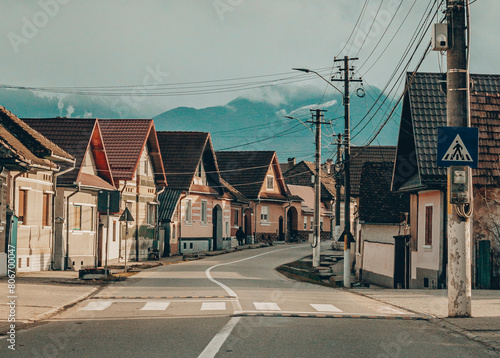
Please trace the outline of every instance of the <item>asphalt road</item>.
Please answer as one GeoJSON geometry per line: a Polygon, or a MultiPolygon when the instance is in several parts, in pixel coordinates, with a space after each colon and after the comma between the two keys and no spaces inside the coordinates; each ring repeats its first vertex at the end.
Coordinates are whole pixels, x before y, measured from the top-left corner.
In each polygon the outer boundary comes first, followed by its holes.
{"type": "Polygon", "coordinates": [[[489,357],[493,356],[485,347],[448,332],[407,312],[346,291],[291,280],[276,272],[274,268],[310,254],[311,250],[307,244],[297,245],[283,245],[228,254],[191,262],[165,266],[144,271],[126,281],[112,284],[91,299],[82,302],[53,318],[44,324],[18,333],[16,352],[8,350],[6,341],[0,341],[0,357],[120,357],[201,357],[378,357],[489,357]]]}

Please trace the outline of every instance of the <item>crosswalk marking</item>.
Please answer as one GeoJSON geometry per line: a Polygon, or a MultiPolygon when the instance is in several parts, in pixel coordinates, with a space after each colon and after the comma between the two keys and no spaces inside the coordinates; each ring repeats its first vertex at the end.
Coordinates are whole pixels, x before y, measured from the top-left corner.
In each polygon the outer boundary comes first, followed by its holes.
{"type": "Polygon", "coordinates": [[[157,311],[161,311],[166,310],[170,303],[171,302],[157,302],[153,301],[151,302],[146,302],[146,304],[140,309],[142,310],[157,311]]]}
{"type": "Polygon", "coordinates": [[[226,309],[226,303],[224,302],[204,302],[203,304],[202,302],[201,310],[204,311],[227,310],[226,309]]]}
{"type": "Polygon", "coordinates": [[[268,302],[254,302],[253,304],[257,310],[267,310],[280,311],[281,309],[276,303],[268,302]]]}
{"type": "Polygon", "coordinates": [[[310,304],[311,307],[320,312],[336,312],[338,313],[343,312],[343,311],[333,305],[329,304],[310,304]]]}
{"type": "Polygon", "coordinates": [[[80,310],[89,310],[89,311],[93,310],[100,311],[98,310],[103,310],[111,306],[112,302],[108,301],[92,301],[88,303],[87,306],[84,307],[80,310]]]}

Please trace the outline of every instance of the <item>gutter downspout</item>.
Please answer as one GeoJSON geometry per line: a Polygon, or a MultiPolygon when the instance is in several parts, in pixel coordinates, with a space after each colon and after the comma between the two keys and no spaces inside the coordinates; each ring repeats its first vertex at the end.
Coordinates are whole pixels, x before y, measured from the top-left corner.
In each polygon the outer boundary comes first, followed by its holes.
{"type": "Polygon", "coordinates": [[[178,209],[178,218],[179,222],[178,237],[178,254],[181,255],[182,253],[181,248],[182,228],[182,211],[181,213],[182,200],[188,196],[187,192],[186,194],[185,192],[184,197],[181,196],[179,200],[178,209]]]}
{"type": "Polygon", "coordinates": [[[256,240],[257,218],[257,206],[260,205],[260,194],[259,192],[258,199],[257,197],[258,201],[259,202],[255,202],[254,205],[254,239],[254,243],[256,243],[257,239],[256,240]]]}
{"type": "MultiPolygon", "coordinates": [[[[285,234],[285,240],[286,238],[286,232],[288,227],[288,223],[287,210],[292,205],[292,201],[288,201],[288,205],[284,207],[284,226],[283,230],[285,234]]],[[[290,237],[290,233],[288,233],[289,235],[290,237]]]]}
{"type": "MultiPolygon", "coordinates": [[[[122,241],[121,229],[120,228],[119,245],[119,259],[123,258],[122,257],[121,253],[122,241]]],[[[120,200],[123,200],[123,196],[122,195],[124,191],[126,188],[127,184],[127,180],[125,180],[123,186],[122,190],[120,192],[120,200]]],[[[97,236],[96,238],[96,247],[97,245],[97,236]]],[[[123,222],[120,223],[123,224],[123,222]]],[[[126,208],[126,203],[125,206],[126,208]]],[[[127,239],[126,237],[125,240],[127,239]]],[[[125,245],[126,247],[126,244],[125,245]]]]}
{"type": "Polygon", "coordinates": [[[154,235],[153,240],[157,239],[158,241],[158,261],[160,258],[161,252],[160,248],[159,235],[159,208],[160,204],[159,199],[159,195],[165,191],[166,190],[166,186],[162,186],[164,187],[159,191],[157,191],[155,196],[155,200],[157,204],[156,209],[156,215],[154,235]]]}
{"type": "Polygon", "coordinates": [[[52,216],[51,220],[52,224],[52,242],[51,265],[51,269],[54,270],[55,256],[55,243],[56,239],[55,222],[55,206],[56,208],[55,202],[57,194],[57,179],[58,177],[67,173],[75,169],[76,163],[77,162],[73,161],[73,166],[66,169],[60,172],[56,173],[53,174],[53,182],[54,194],[52,197],[52,208],[51,212],[52,216]]]}
{"type": "Polygon", "coordinates": [[[69,199],[73,196],[80,192],[80,182],[76,182],[77,188],[77,189],[66,198],[67,203],[66,204],[66,211],[67,209],[66,216],[66,246],[65,259],[64,270],[68,269],[69,265],[68,266],[69,254],[69,199]]]}

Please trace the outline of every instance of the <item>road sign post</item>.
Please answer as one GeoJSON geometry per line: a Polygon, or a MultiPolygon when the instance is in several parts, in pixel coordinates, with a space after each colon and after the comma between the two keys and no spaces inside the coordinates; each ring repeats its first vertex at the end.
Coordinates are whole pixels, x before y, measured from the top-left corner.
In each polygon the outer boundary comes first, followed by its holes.
{"type": "Polygon", "coordinates": [[[124,253],[125,259],[125,273],[127,273],[127,250],[128,230],[128,222],[130,221],[134,221],[134,219],[131,214],[127,207],[125,209],[121,216],[120,215],[119,221],[125,221],[126,225],[125,242],[125,255],[124,253]]]}

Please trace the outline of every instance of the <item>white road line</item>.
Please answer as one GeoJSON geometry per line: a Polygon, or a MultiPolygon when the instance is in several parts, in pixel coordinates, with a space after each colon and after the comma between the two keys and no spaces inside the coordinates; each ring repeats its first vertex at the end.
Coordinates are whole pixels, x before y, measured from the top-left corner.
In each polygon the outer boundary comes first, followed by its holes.
{"type": "Polygon", "coordinates": [[[152,301],[154,302],[147,302],[141,309],[141,310],[156,311],[161,311],[166,310],[170,303],[171,302],[158,302],[152,301]]]}
{"type": "Polygon", "coordinates": [[[232,331],[241,319],[241,317],[233,317],[222,329],[221,331],[216,334],[216,335],[206,347],[203,351],[197,358],[214,358],[224,343],[230,335],[232,331]]]}
{"type": "Polygon", "coordinates": [[[111,306],[112,302],[108,301],[91,301],[85,307],[81,308],[81,310],[96,311],[103,310],[111,306]]]}
{"type": "Polygon", "coordinates": [[[258,310],[275,311],[279,311],[281,310],[279,306],[275,303],[271,302],[255,302],[253,303],[257,311],[258,310]]]}
{"type": "Polygon", "coordinates": [[[343,311],[333,305],[329,304],[310,304],[311,307],[320,312],[335,312],[339,313],[343,312],[343,311]]]}
{"type": "Polygon", "coordinates": [[[204,302],[203,304],[202,302],[201,310],[204,311],[227,310],[226,309],[226,303],[224,302],[204,302]]]}
{"type": "MultiPolygon", "coordinates": [[[[210,271],[216,267],[228,265],[245,261],[258,257],[274,253],[280,251],[292,249],[297,248],[302,246],[294,246],[288,248],[280,249],[267,252],[256,255],[242,259],[230,262],[218,264],[211,267],[206,270],[205,273],[208,279],[222,288],[228,293],[228,295],[233,297],[238,298],[237,294],[230,288],[226,285],[214,279],[211,275],[210,271]]],[[[242,311],[241,305],[237,299],[233,304],[234,311],[242,311]]]]}

